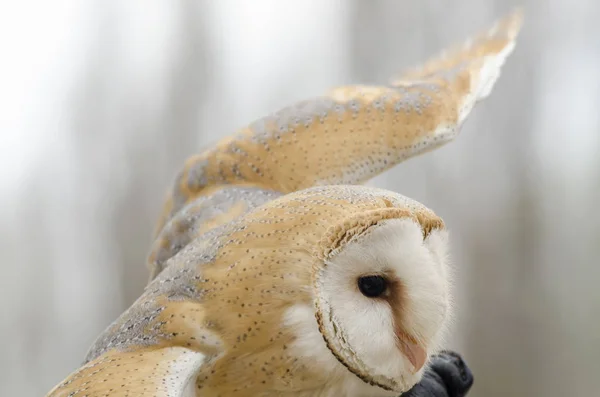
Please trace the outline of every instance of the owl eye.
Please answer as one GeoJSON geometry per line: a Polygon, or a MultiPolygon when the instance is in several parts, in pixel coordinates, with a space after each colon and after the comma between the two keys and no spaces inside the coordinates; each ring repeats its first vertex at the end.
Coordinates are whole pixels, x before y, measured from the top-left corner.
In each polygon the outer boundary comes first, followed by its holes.
{"type": "Polygon", "coordinates": [[[377,275],[370,276],[364,276],[359,278],[357,282],[360,292],[365,296],[371,298],[378,297],[382,295],[386,292],[387,288],[387,281],[384,277],[377,275]]]}

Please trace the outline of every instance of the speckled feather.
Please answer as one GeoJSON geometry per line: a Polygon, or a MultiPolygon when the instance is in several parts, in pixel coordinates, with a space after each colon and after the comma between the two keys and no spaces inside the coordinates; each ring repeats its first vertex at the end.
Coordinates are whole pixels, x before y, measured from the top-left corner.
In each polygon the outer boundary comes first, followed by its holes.
{"type": "Polygon", "coordinates": [[[488,95],[508,54],[512,51],[522,16],[516,12],[476,39],[403,75],[386,87],[351,86],[334,89],[325,96],[296,104],[255,122],[206,151],[187,160],[169,196],[157,228],[156,239],[148,259],[152,277],[142,296],[97,339],[86,357],[85,364],[48,393],[52,396],[138,395],[143,396],[226,396],[325,395],[327,387],[348,374],[323,371],[293,354],[288,347],[296,338],[283,319],[286,310],[297,303],[314,304],[313,280],[326,258],[368,227],[388,219],[411,218],[420,225],[425,237],[432,229],[443,228],[443,221],[424,206],[399,194],[378,189],[352,185],[359,184],[410,157],[435,148],[453,139],[475,102],[488,95]]]}

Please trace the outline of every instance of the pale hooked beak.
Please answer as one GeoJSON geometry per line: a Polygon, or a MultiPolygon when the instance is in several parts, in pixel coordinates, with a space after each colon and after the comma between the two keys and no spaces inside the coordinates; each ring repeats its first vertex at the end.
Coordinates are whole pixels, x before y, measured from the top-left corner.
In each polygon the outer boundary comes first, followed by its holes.
{"type": "Polygon", "coordinates": [[[414,367],[413,372],[414,373],[418,372],[424,365],[427,359],[427,354],[426,350],[422,346],[417,343],[411,341],[406,338],[399,339],[400,348],[402,352],[408,359],[413,366],[414,367]]]}

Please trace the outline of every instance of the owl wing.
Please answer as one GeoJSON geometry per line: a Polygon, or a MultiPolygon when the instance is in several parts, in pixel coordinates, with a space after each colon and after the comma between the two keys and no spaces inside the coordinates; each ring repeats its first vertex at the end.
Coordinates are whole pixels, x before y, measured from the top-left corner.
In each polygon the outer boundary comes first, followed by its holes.
{"type": "Polygon", "coordinates": [[[488,96],[506,59],[513,50],[523,16],[519,10],[499,21],[490,29],[443,53],[420,66],[406,71],[388,85],[377,86],[359,85],[344,86],[331,90],[323,96],[297,103],[256,121],[233,136],[223,139],[210,149],[188,159],[177,177],[157,226],[157,233],[161,231],[166,223],[186,205],[199,197],[209,195],[225,186],[255,187],[285,193],[317,185],[336,184],[360,184],[406,159],[436,148],[454,139],[458,134],[461,126],[476,102],[488,96]]]}
{"type": "Polygon", "coordinates": [[[436,148],[454,139],[476,102],[489,95],[506,59],[513,50],[522,21],[522,14],[519,10],[499,21],[491,28],[444,52],[420,66],[407,70],[388,85],[378,86],[357,85],[338,87],[320,97],[300,102],[256,121],[233,136],[223,139],[213,147],[188,159],[177,177],[156,229],[157,235],[148,260],[152,280],[164,267],[165,262],[197,236],[229,221],[278,194],[284,194],[317,185],[362,183],[406,159],[436,148]]]}
{"type": "Polygon", "coordinates": [[[205,355],[193,350],[176,346],[157,349],[148,348],[127,352],[112,352],[99,357],[83,366],[73,373],[48,393],[46,397],[89,397],[112,396],[168,397],[194,395],[195,379],[197,372],[206,359],[205,355]]]}

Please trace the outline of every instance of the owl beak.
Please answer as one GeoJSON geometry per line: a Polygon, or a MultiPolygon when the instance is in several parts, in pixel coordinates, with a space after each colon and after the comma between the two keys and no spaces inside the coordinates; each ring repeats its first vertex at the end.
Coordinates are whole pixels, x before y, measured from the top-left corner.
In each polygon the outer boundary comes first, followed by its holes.
{"type": "Polygon", "coordinates": [[[402,352],[408,359],[413,366],[414,367],[413,372],[414,373],[418,372],[424,365],[427,359],[427,353],[425,349],[419,344],[404,338],[400,340],[400,347],[402,352]]]}

